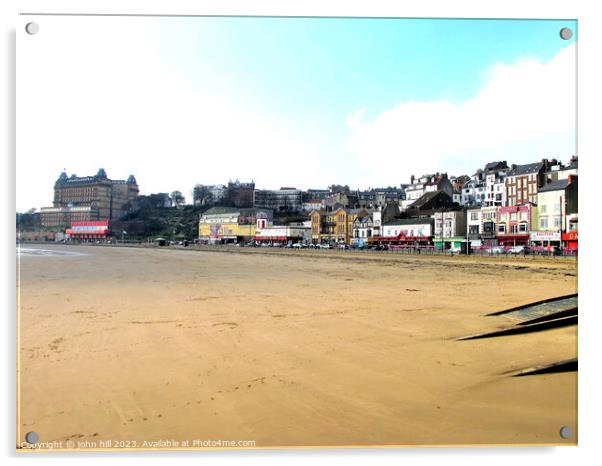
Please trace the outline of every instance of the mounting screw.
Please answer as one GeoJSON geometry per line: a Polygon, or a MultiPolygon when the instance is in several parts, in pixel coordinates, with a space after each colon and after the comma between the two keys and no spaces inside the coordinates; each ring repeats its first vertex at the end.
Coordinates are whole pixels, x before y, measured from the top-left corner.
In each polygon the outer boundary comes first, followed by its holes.
{"type": "Polygon", "coordinates": [[[37,443],[39,439],[39,435],[35,432],[33,431],[31,431],[27,433],[26,432],[25,439],[29,444],[35,444],[37,443]]]}
{"type": "Polygon", "coordinates": [[[572,437],[572,431],[570,427],[566,426],[562,426],[559,432],[561,438],[566,439],[572,437]]]}
{"type": "Polygon", "coordinates": [[[39,31],[39,26],[38,24],[34,22],[29,22],[31,23],[27,23],[25,27],[26,32],[31,35],[37,34],[39,31]]]}
{"type": "Polygon", "coordinates": [[[565,27],[560,30],[560,37],[564,40],[570,40],[573,35],[573,33],[571,29],[567,27],[565,27]]]}

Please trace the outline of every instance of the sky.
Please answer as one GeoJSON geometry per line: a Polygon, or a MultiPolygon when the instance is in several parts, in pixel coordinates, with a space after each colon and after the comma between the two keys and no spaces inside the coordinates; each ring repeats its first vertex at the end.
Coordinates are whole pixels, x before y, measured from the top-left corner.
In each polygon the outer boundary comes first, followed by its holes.
{"type": "Polygon", "coordinates": [[[191,202],[193,185],[255,180],[257,189],[276,189],[280,187],[321,188],[337,182],[361,189],[408,183],[410,176],[440,171],[452,175],[471,174],[491,160],[505,160],[520,164],[555,157],[566,161],[576,152],[575,121],[576,20],[477,20],[301,18],[68,17],[38,17],[40,32],[32,37],[22,30],[17,39],[17,211],[52,205],[53,185],[63,168],[68,174],[93,175],[102,166],[110,178],[123,179],[135,174],[142,194],[180,190],[191,202]],[[563,26],[573,28],[573,38],[565,42],[558,33],[563,26]]]}

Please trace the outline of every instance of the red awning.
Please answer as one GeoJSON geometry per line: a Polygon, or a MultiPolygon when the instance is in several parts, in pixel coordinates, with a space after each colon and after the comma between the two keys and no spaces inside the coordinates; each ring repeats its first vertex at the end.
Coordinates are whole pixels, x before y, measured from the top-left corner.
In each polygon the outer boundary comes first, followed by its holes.
{"type": "Polygon", "coordinates": [[[253,241],[287,241],[293,238],[291,238],[284,236],[275,236],[271,237],[267,236],[256,236],[252,237],[253,241]]]}
{"type": "Polygon", "coordinates": [[[530,235],[526,234],[524,235],[498,235],[497,238],[499,240],[509,241],[518,240],[528,240],[530,235]]]}

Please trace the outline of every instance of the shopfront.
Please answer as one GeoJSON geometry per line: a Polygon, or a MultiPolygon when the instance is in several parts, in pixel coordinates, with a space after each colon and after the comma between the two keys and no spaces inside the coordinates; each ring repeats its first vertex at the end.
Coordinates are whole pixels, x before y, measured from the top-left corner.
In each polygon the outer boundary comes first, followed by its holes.
{"type": "Polygon", "coordinates": [[[65,231],[66,237],[72,240],[88,242],[102,240],[102,241],[106,240],[111,236],[111,232],[109,228],[109,220],[97,221],[73,222],[70,228],[65,231]]]}
{"type": "Polygon", "coordinates": [[[552,246],[557,247],[561,247],[561,236],[560,232],[554,231],[532,231],[529,236],[530,240],[531,246],[538,247],[550,247],[552,246]]]}
{"type": "Polygon", "coordinates": [[[564,244],[564,248],[567,249],[577,251],[578,249],[578,232],[576,231],[569,231],[569,232],[562,234],[562,240],[564,244]]]}
{"type": "Polygon", "coordinates": [[[507,235],[497,235],[497,241],[499,246],[509,247],[518,246],[526,246],[529,242],[529,238],[530,240],[529,234],[509,234],[507,235]]]}

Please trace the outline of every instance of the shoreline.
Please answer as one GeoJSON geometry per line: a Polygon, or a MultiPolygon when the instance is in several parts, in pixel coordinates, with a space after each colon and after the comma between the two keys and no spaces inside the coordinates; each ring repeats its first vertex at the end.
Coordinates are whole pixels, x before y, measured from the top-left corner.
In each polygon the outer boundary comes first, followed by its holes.
{"type": "Polygon", "coordinates": [[[125,248],[149,250],[202,252],[230,254],[257,254],[269,256],[318,258],[366,261],[382,261],[407,262],[424,260],[425,261],[440,261],[444,263],[458,261],[459,263],[500,266],[511,266],[516,265],[541,268],[543,264],[551,268],[578,267],[578,257],[572,256],[501,255],[494,256],[475,254],[468,255],[460,254],[419,254],[395,251],[347,250],[338,250],[334,249],[324,250],[298,250],[286,248],[251,247],[239,247],[228,245],[191,245],[187,247],[181,246],[160,246],[153,244],[134,244],[112,243],[113,244],[37,242],[28,241],[17,243],[17,247],[24,245],[77,247],[125,248]]]}

